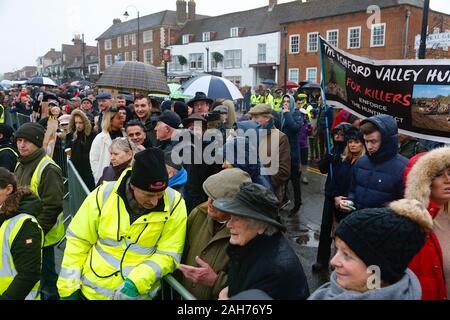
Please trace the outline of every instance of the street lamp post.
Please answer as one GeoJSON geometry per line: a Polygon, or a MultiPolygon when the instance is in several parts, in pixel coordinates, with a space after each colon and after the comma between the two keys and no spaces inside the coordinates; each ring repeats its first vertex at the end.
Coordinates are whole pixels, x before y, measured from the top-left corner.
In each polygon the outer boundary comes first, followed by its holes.
{"type": "Polygon", "coordinates": [[[207,63],[206,68],[206,73],[210,72],[209,71],[209,47],[206,47],[207,56],[206,59],[207,63]]]}
{"type": "Polygon", "coordinates": [[[424,3],[423,13],[422,20],[422,26],[420,42],[418,57],[420,59],[425,59],[426,51],[426,44],[427,30],[428,20],[429,4],[429,0],[425,0],[424,3]]]}
{"type": "Polygon", "coordinates": [[[137,23],[138,27],[137,34],[137,60],[139,63],[140,59],[140,14],[138,9],[133,5],[128,5],[124,14],[123,15],[125,18],[126,20],[129,16],[129,15],[127,11],[128,8],[131,7],[135,9],[137,13],[137,23]]]}
{"type": "Polygon", "coordinates": [[[283,31],[282,32],[284,39],[283,38],[284,48],[283,64],[284,70],[283,68],[284,74],[284,94],[288,93],[287,92],[287,76],[288,72],[287,67],[287,46],[286,42],[287,36],[287,27],[283,27],[283,31]]]}

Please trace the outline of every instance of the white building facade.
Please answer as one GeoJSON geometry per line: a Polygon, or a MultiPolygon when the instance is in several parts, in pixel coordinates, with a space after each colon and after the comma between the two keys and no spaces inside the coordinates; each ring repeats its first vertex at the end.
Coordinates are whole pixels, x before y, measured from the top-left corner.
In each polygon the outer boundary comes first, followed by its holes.
{"type": "MultiPolygon", "coordinates": [[[[206,31],[201,39],[205,41],[188,43],[189,39],[189,35],[185,35],[182,41],[186,44],[174,45],[171,46],[172,62],[169,63],[169,77],[184,77],[200,73],[211,72],[218,72],[224,77],[230,80],[239,86],[249,86],[253,87],[259,84],[265,79],[271,79],[278,82],[278,67],[280,63],[280,32],[276,32],[258,35],[239,37],[232,37],[221,40],[209,41],[210,37],[206,31]],[[178,56],[183,56],[187,62],[184,65],[180,64],[178,56]],[[220,54],[223,60],[219,62],[220,54]]],[[[232,28],[230,29],[230,36],[234,36],[232,28]]]]}

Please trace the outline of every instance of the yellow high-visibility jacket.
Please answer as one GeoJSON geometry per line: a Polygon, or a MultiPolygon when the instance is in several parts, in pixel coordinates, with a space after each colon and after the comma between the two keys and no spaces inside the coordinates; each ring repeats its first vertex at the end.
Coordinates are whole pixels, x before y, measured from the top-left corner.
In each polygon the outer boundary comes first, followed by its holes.
{"type": "MultiPolygon", "coordinates": [[[[0,260],[0,295],[2,295],[9,287],[18,273],[15,267],[13,258],[11,254],[11,247],[15,239],[22,227],[25,221],[30,220],[38,226],[41,231],[42,237],[41,247],[43,244],[43,233],[36,219],[32,216],[28,214],[19,214],[4,221],[0,228],[0,250],[2,257],[0,260]]],[[[34,286],[29,294],[24,298],[27,300],[39,299],[38,289],[40,285],[40,280],[34,286]]]]}
{"type": "Polygon", "coordinates": [[[123,200],[117,192],[123,180],[129,178],[132,169],[127,169],[122,174],[118,181],[105,183],[93,191],[85,200],[70,224],[66,233],[67,242],[57,286],[61,297],[68,297],[79,289],[86,298],[92,300],[109,300],[127,277],[136,285],[140,295],[136,299],[151,299],[155,297],[160,286],[160,279],[167,274],[172,273],[180,262],[185,240],[186,232],[187,213],[184,200],[179,193],[171,188],[167,188],[164,194],[164,212],[153,211],[141,216],[130,225],[130,218],[123,200]]]}

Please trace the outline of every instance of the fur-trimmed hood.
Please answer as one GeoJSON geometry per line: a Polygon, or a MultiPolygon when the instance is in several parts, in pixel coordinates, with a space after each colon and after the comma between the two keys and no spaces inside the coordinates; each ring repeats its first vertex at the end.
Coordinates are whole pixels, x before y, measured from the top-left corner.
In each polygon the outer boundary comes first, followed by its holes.
{"type": "Polygon", "coordinates": [[[427,209],[430,205],[431,184],[434,177],[441,171],[450,166],[450,147],[441,147],[428,152],[419,154],[410,159],[407,167],[404,172],[405,182],[405,198],[410,199],[415,199],[421,202],[427,209]]]}
{"type": "Polygon", "coordinates": [[[68,127],[69,132],[73,133],[75,138],[76,137],[75,132],[76,134],[75,121],[75,116],[79,116],[82,120],[84,124],[84,132],[86,136],[90,135],[92,131],[92,126],[88,118],[84,112],[78,109],[72,111],[69,123],[69,129],[68,127]]]}

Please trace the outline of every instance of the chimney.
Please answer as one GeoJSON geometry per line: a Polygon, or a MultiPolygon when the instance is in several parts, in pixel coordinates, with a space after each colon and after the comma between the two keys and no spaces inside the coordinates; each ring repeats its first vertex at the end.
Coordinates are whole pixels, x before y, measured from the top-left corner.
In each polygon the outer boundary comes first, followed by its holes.
{"type": "Polygon", "coordinates": [[[72,42],[73,42],[75,46],[80,45],[81,45],[82,42],[81,37],[79,34],[75,34],[73,40],[72,38],[72,42]]]}
{"type": "Polygon", "coordinates": [[[116,19],[113,19],[113,25],[121,23],[121,19],[118,18],[114,18],[116,19]]]}
{"type": "Polygon", "coordinates": [[[269,0],[269,7],[271,7],[275,5],[277,5],[277,0],[269,0]]]}
{"type": "Polygon", "coordinates": [[[186,8],[187,4],[185,0],[177,0],[176,3],[176,8],[177,24],[183,24],[186,22],[187,18],[187,13],[186,8]]]}
{"type": "Polygon", "coordinates": [[[194,21],[196,17],[196,4],[194,0],[190,0],[188,4],[188,20],[190,21],[194,21]]]}

